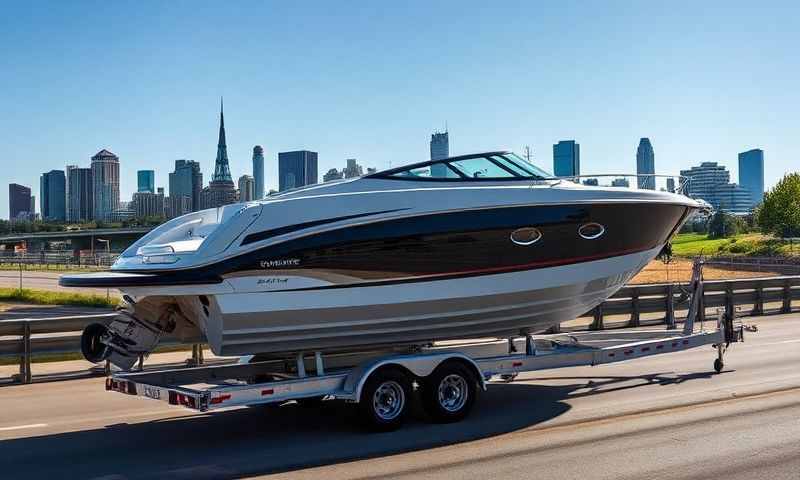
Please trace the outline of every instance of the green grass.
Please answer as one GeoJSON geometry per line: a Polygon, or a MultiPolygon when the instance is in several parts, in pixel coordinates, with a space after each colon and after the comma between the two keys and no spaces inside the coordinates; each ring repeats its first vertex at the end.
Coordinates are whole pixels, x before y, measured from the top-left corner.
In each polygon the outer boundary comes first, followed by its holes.
{"type": "Polygon", "coordinates": [[[0,301],[9,301],[42,305],[61,305],[104,308],[113,308],[117,306],[118,299],[114,297],[107,298],[103,296],[91,294],[58,292],[26,289],[8,288],[0,288],[0,301]]]}
{"type": "MultiPolygon", "coordinates": [[[[79,267],[71,265],[23,265],[22,268],[23,272],[31,271],[38,272],[45,272],[49,271],[63,273],[70,272],[74,272],[78,273],[83,272],[99,271],[108,270],[108,267],[86,266],[79,267]]],[[[0,263],[0,271],[19,271],[19,264],[13,263],[0,263]]]]}
{"type": "Polygon", "coordinates": [[[710,239],[706,234],[692,233],[684,233],[676,236],[672,242],[673,254],[677,256],[690,257],[701,255],[718,255],[781,256],[800,255],[800,244],[792,245],[780,239],[756,233],[742,234],[727,238],[710,239]]]}

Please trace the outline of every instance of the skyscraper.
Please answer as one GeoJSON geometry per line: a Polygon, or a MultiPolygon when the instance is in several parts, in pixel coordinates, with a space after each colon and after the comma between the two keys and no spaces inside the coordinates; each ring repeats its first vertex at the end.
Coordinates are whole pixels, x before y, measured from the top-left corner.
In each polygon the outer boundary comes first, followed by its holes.
{"type": "Polygon", "coordinates": [[[760,149],[753,149],[738,154],[739,170],[739,184],[750,191],[753,204],[755,206],[759,204],[763,201],[764,191],[764,152],[760,149]]]}
{"type": "Polygon", "coordinates": [[[40,209],[42,219],[48,221],[66,221],[66,178],[63,170],[52,170],[41,175],[40,180],[40,209]]]}
{"type": "MultiPolygon", "coordinates": [[[[169,196],[176,199],[181,196],[189,197],[190,203],[189,211],[198,211],[200,208],[200,194],[202,189],[203,177],[199,162],[183,159],[175,161],[175,167],[174,172],[169,173],[169,196]]],[[[180,200],[175,200],[175,205],[182,208],[184,204],[180,200]]],[[[180,210],[180,214],[187,213],[180,210]]]]}
{"type": "Polygon", "coordinates": [[[580,175],[580,145],[574,140],[563,140],[553,145],[553,172],[556,177],[567,177],[580,175]]]}
{"type": "Polygon", "coordinates": [[[286,152],[279,152],[279,190],[282,191],[293,188],[314,184],[318,183],[318,156],[317,152],[303,150],[298,151],[286,152]]]}
{"type": "Polygon", "coordinates": [[[655,173],[654,160],[654,151],[649,138],[644,137],[640,139],[636,154],[637,164],[637,175],[640,175],[637,179],[638,187],[640,189],[644,189],[655,190],[655,177],[649,176],[642,177],[641,175],[654,175],[655,173]]]}
{"type": "Polygon", "coordinates": [[[229,204],[236,203],[237,199],[236,189],[231,177],[227,153],[226,136],[224,124],[224,115],[222,99],[221,98],[220,120],[217,155],[215,162],[215,171],[211,181],[208,186],[201,191],[200,198],[200,209],[214,208],[229,204]]]}
{"type": "Polygon", "coordinates": [[[154,178],[155,174],[153,170],[138,170],[137,173],[137,192],[145,193],[143,192],[155,193],[155,183],[154,178]]]}
{"type": "Polygon", "coordinates": [[[100,221],[111,221],[112,212],[118,209],[120,201],[119,188],[119,158],[110,151],[103,149],[91,158],[91,167],[93,187],[93,219],[100,221]]]}
{"type": "MultiPolygon", "coordinates": [[[[450,156],[449,149],[449,132],[445,131],[444,133],[439,132],[435,132],[431,135],[430,146],[430,156],[431,160],[438,160],[447,158],[450,156]]],[[[442,178],[447,177],[451,172],[447,166],[443,164],[436,164],[431,166],[431,177],[442,178]]]]}
{"type": "Polygon", "coordinates": [[[239,201],[244,202],[251,201],[255,199],[255,181],[253,177],[249,175],[243,175],[238,179],[239,195],[239,201]]]}
{"type": "Polygon", "coordinates": [[[438,160],[447,158],[450,156],[449,151],[449,134],[446,130],[444,133],[436,132],[431,135],[430,146],[430,160],[438,160]]]}
{"type": "Polygon", "coordinates": [[[232,184],[232,178],[230,173],[229,164],[227,153],[226,136],[224,124],[224,113],[223,104],[221,99],[220,119],[217,154],[215,162],[215,172],[212,178],[212,182],[229,182],[232,184]]]}
{"type": "Polygon", "coordinates": [[[686,194],[691,197],[704,199],[716,210],[721,210],[736,214],[745,214],[751,211],[754,206],[749,190],[735,183],[730,183],[730,174],[725,167],[714,162],[704,162],[699,166],[695,166],[688,170],[681,170],[680,175],[688,179],[686,194]]]}
{"type": "Polygon", "coordinates": [[[256,145],[253,149],[253,172],[255,195],[254,199],[260,199],[264,198],[264,153],[263,149],[260,145],[256,145]]]}
{"type": "Polygon", "coordinates": [[[82,222],[91,220],[93,217],[93,191],[92,172],[91,168],[81,168],[73,165],[66,167],[67,193],[67,220],[71,222],[82,222]]]}
{"type": "Polygon", "coordinates": [[[165,217],[165,200],[163,190],[163,188],[160,188],[158,193],[148,192],[137,192],[133,194],[133,198],[131,208],[135,213],[136,217],[140,218],[153,217],[165,217]]]}
{"type": "Polygon", "coordinates": [[[12,182],[9,186],[9,220],[23,219],[27,220],[32,218],[34,213],[32,210],[31,190],[29,187],[21,185],[12,182]]]}

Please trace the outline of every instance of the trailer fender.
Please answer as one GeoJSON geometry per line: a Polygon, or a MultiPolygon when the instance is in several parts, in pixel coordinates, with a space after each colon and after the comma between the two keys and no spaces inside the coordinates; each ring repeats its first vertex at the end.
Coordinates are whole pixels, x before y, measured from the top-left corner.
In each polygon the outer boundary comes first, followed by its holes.
{"type": "Polygon", "coordinates": [[[482,390],[486,391],[486,382],[483,374],[476,362],[464,354],[453,352],[451,353],[421,354],[400,356],[379,359],[354,368],[346,378],[342,394],[337,397],[352,401],[358,402],[364,385],[371,374],[383,367],[390,366],[398,366],[410,372],[417,377],[427,377],[441,364],[449,360],[457,360],[468,366],[473,372],[482,390]]]}

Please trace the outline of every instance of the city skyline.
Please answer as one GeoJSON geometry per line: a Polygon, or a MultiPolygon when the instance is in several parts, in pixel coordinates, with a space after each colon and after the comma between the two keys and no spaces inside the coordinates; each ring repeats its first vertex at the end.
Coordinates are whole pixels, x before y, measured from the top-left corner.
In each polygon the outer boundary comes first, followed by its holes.
{"type": "MultiPolygon", "coordinates": [[[[798,34],[789,22],[800,13],[797,5],[751,8],[745,5],[623,5],[607,6],[580,4],[506,5],[488,10],[464,3],[456,12],[445,5],[362,6],[363,15],[341,17],[334,7],[259,5],[221,10],[200,4],[190,9],[177,5],[91,6],[81,3],[36,10],[11,4],[0,23],[0,37],[5,44],[26,46],[6,53],[13,70],[0,81],[11,101],[0,125],[8,140],[0,154],[13,168],[6,181],[30,186],[38,198],[40,173],[71,164],[84,164],[93,153],[106,147],[120,156],[120,198],[129,199],[136,190],[135,170],[152,169],[162,186],[176,159],[196,159],[206,180],[213,176],[215,119],[213,104],[223,94],[228,108],[229,156],[232,178],[251,173],[252,145],[265,147],[265,191],[278,188],[277,152],[311,148],[319,152],[321,173],[352,157],[380,169],[429,158],[426,138],[445,118],[457,140],[451,155],[505,148],[518,151],[530,144],[536,165],[548,168],[551,144],[561,138],[576,138],[581,144],[585,173],[634,171],[631,143],[645,135],[658,146],[658,173],[671,174],[708,160],[724,163],[738,179],[737,154],[758,147],[768,153],[764,182],[768,189],[797,162],[798,94],[791,82],[798,70],[790,45],[797,44],[798,34]],[[91,27],[110,18],[127,18],[112,40],[91,27]],[[299,40],[288,32],[293,18],[306,19],[310,33],[299,40]],[[474,26],[504,25],[503,31],[485,38],[467,32],[474,26]],[[505,72],[503,81],[473,75],[478,64],[505,72]],[[446,27],[420,26],[419,20],[435,14],[451,18],[446,27]],[[780,24],[755,36],[741,34],[753,22],[780,24]],[[417,56],[443,39],[442,56],[417,56]],[[451,80],[446,88],[430,88],[445,70],[451,80]],[[714,32],[700,28],[703,17],[717,19],[714,32]],[[567,24],[579,34],[564,40],[562,33],[567,24]],[[374,19],[388,15],[393,21],[379,28],[374,19]],[[593,72],[590,77],[572,75],[576,67],[593,72]],[[322,70],[328,73],[324,78],[303,73],[322,70]],[[219,28],[197,29],[192,26],[213,24],[219,28]],[[34,24],[50,34],[37,36],[34,24]],[[346,22],[345,34],[333,17],[346,22]],[[256,42],[251,33],[255,28],[262,33],[256,42]],[[166,20],[173,28],[156,28],[166,20]],[[371,38],[366,47],[356,39],[371,38]],[[660,18],[656,25],[641,19],[660,18]],[[364,65],[380,65],[365,73],[364,65]],[[280,63],[279,70],[264,67],[280,63]]],[[[0,208],[8,212],[7,197],[1,196],[0,208]]]]}

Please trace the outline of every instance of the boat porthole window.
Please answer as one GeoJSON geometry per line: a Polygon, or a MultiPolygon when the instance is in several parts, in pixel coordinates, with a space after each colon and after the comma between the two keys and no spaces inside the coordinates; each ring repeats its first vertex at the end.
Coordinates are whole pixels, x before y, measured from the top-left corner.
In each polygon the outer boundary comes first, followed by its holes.
{"type": "Polygon", "coordinates": [[[509,237],[513,243],[523,246],[528,246],[538,242],[542,238],[542,234],[537,228],[531,227],[525,227],[514,230],[509,237]]]}
{"type": "Polygon", "coordinates": [[[578,234],[583,238],[589,240],[593,240],[598,238],[602,236],[605,232],[605,227],[598,223],[587,223],[580,226],[578,230],[578,234]]]}

